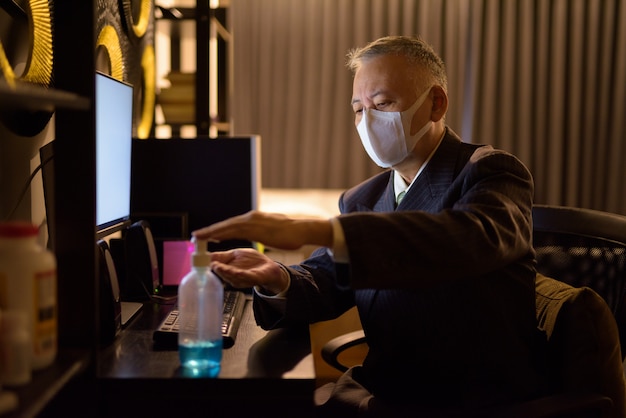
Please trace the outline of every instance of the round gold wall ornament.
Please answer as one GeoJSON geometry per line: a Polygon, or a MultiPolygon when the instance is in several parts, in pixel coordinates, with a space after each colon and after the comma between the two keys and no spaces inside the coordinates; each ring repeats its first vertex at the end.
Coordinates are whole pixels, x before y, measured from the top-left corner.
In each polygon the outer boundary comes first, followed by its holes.
{"type": "Polygon", "coordinates": [[[110,75],[117,80],[124,81],[124,63],[123,54],[118,35],[114,27],[109,25],[105,25],[99,34],[96,43],[96,49],[100,47],[104,48],[106,50],[109,60],[111,73],[110,75]]]}
{"type": "Polygon", "coordinates": [[[143,93],[142,110],[140,123],[137,129],[137,137],[140,139],[145,139],[149,137],[152,128],[155,106],[155,102],[156,92],[155,87],[156,81],[155,58],[155,53],[152,45],[147,45],[143,53],[141,63],[143,74],[143,93]]]}
{"type": "MultiPolygon", "coordinates": [[[[0,45],[0,71],[9,85],[14,85],[16,81],[36,84],[45,87],[52,86],[53,60],[53,37],[52,32],[51,1],[45,0],[29,0],[27,9],[25,6],[26,21],[17,20],[5,22],[9,28],[6,41],[7,49],[0,45]],[[16,56],[19,62],[14,62],[16,56]],[[22,68],[17,72],[15,68],[22,68]]],[[[33,137],[43,131],[53,115],[53,111],[41,111],[11,110],[5,109],[0,114],[0,122],[16,134],[26,137],[33,137]]]]}
{"type": "Polygon", "coordinates": [[[126,28],[129,33],[132,32],[138,38],[142,38],[145,34],[148,28],[152,11],[152,0],[119,0],[123,15],[126,28]],[[137,7],[137,2],[139,2],[138,7],[138,17],[135,22],[134,16],[134,12],[137,7]]]}
{"type": "Polygon", "coordinates": [[[0,71],[4,76],[5,80],[10,87],[15,88],[15,75],[13,70],[4,50],[1,40],[0,41],[0,71]]]}
{"type": "Polygon", "coordinates": [[[16,75],[3,47],[0,56],[0,65],[3,73],[7,79],[16,79],[27,82],[34,83],[48,87],[51,83],[52,79],[53,61],[53,49],[52,26],[50,7],[48,0],[29,0],[27,13],[29,42],[27,60],[22,74],[16,75]]]}
{"type": "Polygon", "coordinates": [[[29,0],[29,5],[30,13],[28,14],[31,31],[32,41],[32,47],[31,52],[26,70],[21,79],[25,81],[46,86],[50,86],[52,80],[53,60],[53,44],[52,29],[51,8],[47,0],[29,0]]]}

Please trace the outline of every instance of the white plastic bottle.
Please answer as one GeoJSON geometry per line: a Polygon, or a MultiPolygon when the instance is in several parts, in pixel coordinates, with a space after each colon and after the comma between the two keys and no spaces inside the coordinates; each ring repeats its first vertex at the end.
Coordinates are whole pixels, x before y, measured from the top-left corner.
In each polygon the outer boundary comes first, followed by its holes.
{"type": "Polygon", "coordinates": [[[210,269],[211,255],[207,250],[207,242],[193,239],[195,249],[191,256],[191,271],[184,277],[179,286],[178,293],[179,327],[178,347],[180,360],[185,375],[201,377],[216,377],[219,373],[221,364],[223,343],[221,327],[223,315],[223,285],[221,281],[210,269]]]}
{"type": "Polygon", "coordinates": [[[32,373],[32,362],[31,349],[32,345],[27,315],[21,311],[3,311],[0,315],[0,381],[3,385],[12,386],[19,386],[30,382],[32,373]]]}
{"type": "Polygon", "coordinates": [[[55,359],[57,352],[57,269],[56,259],[53,253],[39,245],[37,241],[38,233],[38,227],[28,222],[19,221],[0,222],[0,308],[7,311],[23,311],[27,317],[32,344],[32,366],[34,370],[42,369],[50,365],[55,359]]]}

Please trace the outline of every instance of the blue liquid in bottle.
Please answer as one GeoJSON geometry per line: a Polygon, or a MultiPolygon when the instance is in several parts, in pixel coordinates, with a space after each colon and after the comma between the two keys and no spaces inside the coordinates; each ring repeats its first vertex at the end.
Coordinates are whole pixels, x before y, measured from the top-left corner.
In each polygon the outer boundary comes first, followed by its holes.
{"type": "Polygon", "coordinates": [[[179,357],[182,367],[184,376],[195,377],[217,377],[220,371],[223,343],[221,331],[221,326],[223,315],[223,285],[221,281],[210,269],[210,254],[206,250],[206,241],[196,242],[196,248],[192,255],[192,269],[183,279],[178,290],[179,320],[179,333],[178,337],[179,357]]]}
{"type": "Polygon", "coordinates": [[[220,339],[219,342],[205,341],[193,342],[187,345],[179,345],[179,355],[185,376],[194,377],[215,377],[219,374],[222,355],[222,342],[220,339]]]}

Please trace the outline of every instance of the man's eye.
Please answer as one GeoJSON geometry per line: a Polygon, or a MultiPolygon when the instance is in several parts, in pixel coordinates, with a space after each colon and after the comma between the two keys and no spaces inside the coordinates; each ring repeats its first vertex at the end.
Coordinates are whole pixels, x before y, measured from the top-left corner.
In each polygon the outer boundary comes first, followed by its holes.
{"type": "Polygon", "coordinates": [[[363,109],[361,108],[357,108],[359,109],[355,109],[354,112],[357,115],[361,114],[363,111],[363,109]]]}

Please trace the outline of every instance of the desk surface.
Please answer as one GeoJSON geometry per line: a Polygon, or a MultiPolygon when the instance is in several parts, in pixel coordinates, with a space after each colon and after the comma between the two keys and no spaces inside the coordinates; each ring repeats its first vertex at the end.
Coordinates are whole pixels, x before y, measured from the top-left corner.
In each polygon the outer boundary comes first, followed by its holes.
{"type": "Polygon", "coordinates": [[[265,408],[273,416],[309,416],[315,384],[315,373],[308,327],[265,331],[256,325],[252,311],[252,302],[247,300],[244,315],[234,345],[224,350],[219,378],[189,378],[182,375],[177,350],[160,350],[153,347],[152,334],[172,306],[145,303],[139,315],[121,333],[114,342],[99,353],[98,373],[105,415],[120,416],[119,406],[125,404],[124,410],[128,416],[150,413],[170,417],[184,409],[186,416],[193,416],[193,410],[206,417],[208,411],[221,412],[230,417],[257,415],[265,408]]]}

